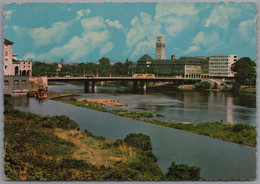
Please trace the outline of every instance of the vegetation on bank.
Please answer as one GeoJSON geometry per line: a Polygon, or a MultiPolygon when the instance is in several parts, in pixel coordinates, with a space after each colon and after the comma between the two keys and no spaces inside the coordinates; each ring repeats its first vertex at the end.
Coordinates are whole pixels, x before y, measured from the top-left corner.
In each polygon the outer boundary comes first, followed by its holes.
{"type": "Polygon", "coordinates": [[[198,134],[207,136],[225,141],[227,141],[256,147],[256,135],[257,137],[256,127],[248,125],[242,124],[228,124],[221,122],[215,122],[209,123],[211,122],[200,123],[196,125],[192,124],[172,123],[170,123],[162,121],[154,120],[155,119],[151,120],[145,121],[150,123],[168,127],[182,130],[198,134]]]}
{"type": "MultiPolygon", "coordinates": [[[[207,136],[225,141],[252,146],[256,146],[256,127],[248,125],[240,124],[228,124],[221,122],[215,122],[209,123],[210,122],[200,123],[196,125],[190,124],[174,123],[170,123],[163,121],[159,121],[155,119],[151,119],[154,117],[152,113],[143,111],[131,112],[126,111],[128,110],[122,109],[118,109],[108,110],[96,102],[77,101],[73,100],[57,100],[61,102],[79,106],[105,112],[113,113],[114,114],[125,117],[143,121],[150,123],[167,127],[172,128],[178,129],[194,133],[207,136]]],[[[160,118],[160,115],[155,115],[160,118]]]]}
{"type": "Polygon", "coordinates": [[[4,129],[5,134],[4,139],[5,144],[4,157],[4,167],[5,178],[9,180],[65,180],[100,181],[104,180],[109,181],[140,180],[144,181],[149,180],[200,180],[200,168],[194,166],[190,167],[185,164],[177,164],[173,161],[166,174],[156,164],[157,159],[152,152],[152,147],[150,137],[141,133],[137,134],[128,134],[124,140],[107,141],[103,136],[96,136],[87,130],[80,131],[77,123],[71,120],[66,116],[43,116],[17,110],[15,110],[5,102],[4,119],[5,124],[4,129]]]}
{"type": "MultiPolygon", "coordinates": [[[[103,112],[113,113],[114,114],[125,117],[130,118],[137,120],[141,120],[141,118],[151,118],[153,117],[152,113],[143,111],[137,111],[129,112],[126,110],[121,109],[117,109],[109,110],[107,109],[99,103],[98,102],[80,101],[76,101],[75,99],[71,98],[71,100],[65,100],[59,99],[55,101],[57,101],[65,103],[74,105],[91,109],[103,112]]],[[[159,114],[158,116],[160,116],[159,114]]]]}

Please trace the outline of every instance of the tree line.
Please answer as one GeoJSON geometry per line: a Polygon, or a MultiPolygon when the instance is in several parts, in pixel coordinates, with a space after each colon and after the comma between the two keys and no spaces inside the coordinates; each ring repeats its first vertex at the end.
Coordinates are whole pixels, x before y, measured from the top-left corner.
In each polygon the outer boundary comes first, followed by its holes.
{"type": "Polygon", "coordinates": [[[68,75],[73,76],[81,76],[85,75],[105,77],[106,76],[131,76],[134,71],[133,67],[132,69],[133,62],[128,60],[127,58],[125,62],[117,62],[113,64],[111,64],[110,59],[105,57],[102,57],[99,61],[98,63],[91,62],[75,64],[62,64],[61,68],[59,70],[59,64],[57,63],[48,64],[43,62],[37,61],[33,62],[32,69],[32,75],[35,76],[49,76],[47,77],[59,75],[60,76],[64,76],[68,75]]]}

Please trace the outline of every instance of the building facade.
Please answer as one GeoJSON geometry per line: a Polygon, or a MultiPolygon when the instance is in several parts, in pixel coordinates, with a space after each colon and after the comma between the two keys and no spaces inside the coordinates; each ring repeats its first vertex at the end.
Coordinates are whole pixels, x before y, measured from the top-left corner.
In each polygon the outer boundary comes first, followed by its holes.
{"type": "Polygon", "coordinates": [[[209,60],[209,75],[211,78],[220,77],[234,77],[234,76],[231,70],[231,65],[237,61],[238,60],[238,56],[236,55],[210,55],[209,60]]]}
{"type": "Polygon", "coordinates": [[[6,39],[4,39],[4,64],[3,69],[5,77],[6,76],[16,75],[23,76],[31,76],[32,74],[32,61],[25,60],[21,59],[17,59],[17,55],[15,54],[13,54],[13,46],[14,42],[12,42],[6,39]]]}
{"type": "Polygon", "coordinates": [[[165,55],[165,41],[164,36],[160,34],[160,35],[157,36],[156,47],[156,59],[161,60],[165,59],[166,58],[165,55]]]}
{"type": "Polygon", "coordinates": [[[137,66],[136,71],[138,73],[149,73],[154,74],[159,77],[173,77],[194,78],[208,78],[208,65],[209,63],[208,58],[204,57],[182,57],[178,59],[172,58],[173,59],[168,59],[160,60],[158,59],[154,60],[150,55],[146,54],[140,58],[137,62],[137,66]]]}
{"type": "Polygon", "coordinates": [[[17,95],[26,95],[29,91],[29,76],[23,76],[7,75],[9,76],[4,76],[4,94],[7,95],[12,95],[10,96],[17,95]]]}
{"type": "Polygon", "coordinates": [[[4,39],[4,64],[3,68],[4,74],[4,94],[7,95],[14,95],[27,94],[29,90],[29,78],[32,74],[32,61],[23,60],[21,59],[17,59],[17,55],[13,53],[13,46],[14,42],[12,42],[6,39],[4,39]]]}

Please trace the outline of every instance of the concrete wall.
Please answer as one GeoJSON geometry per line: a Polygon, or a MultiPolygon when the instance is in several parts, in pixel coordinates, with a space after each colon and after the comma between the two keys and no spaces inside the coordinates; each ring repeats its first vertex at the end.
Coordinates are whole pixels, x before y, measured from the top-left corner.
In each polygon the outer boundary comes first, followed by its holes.
{"type": "Polygon", "coordinates": [[[4,76],[4,94],[10,95],[23,94],[27,94],[29,90],[29,77],[27,76],[4,76]]]}

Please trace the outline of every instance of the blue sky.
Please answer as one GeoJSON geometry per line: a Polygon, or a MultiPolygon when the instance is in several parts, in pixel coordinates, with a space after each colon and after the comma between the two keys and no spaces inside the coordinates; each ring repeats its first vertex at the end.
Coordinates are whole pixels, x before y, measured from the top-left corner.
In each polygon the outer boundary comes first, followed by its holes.
{"type": "Polygon", "coordinates": [[[174,3],[74,3],[44,3],[6,4],[4,15],[4,37],[14,42],[14,53],[18,54],[18,58],[46,61],[59,61],[62,57],[65,61],[78,62],[89,62],[96,61],[103,56],[110,58],[111,61],[125,61],[127,57],[130,60],[135,61],[145,54],[155,57],[155,43],[157,34],[164,34],[166,43],[166,58],[170,58],[173,53],[178,58],[182,56],[208,56],[211,54],[238,54],[239,57],[249,57],[255,61],[256,55],[256,7],[254,3],[237,3],[233,2],[225,3],[181,3],[178,2],[174,3]]]}

